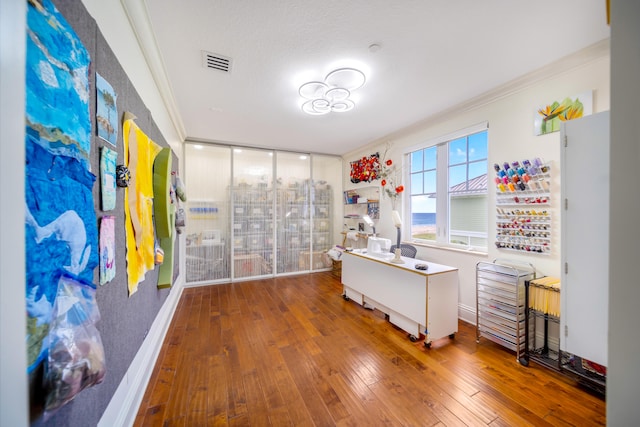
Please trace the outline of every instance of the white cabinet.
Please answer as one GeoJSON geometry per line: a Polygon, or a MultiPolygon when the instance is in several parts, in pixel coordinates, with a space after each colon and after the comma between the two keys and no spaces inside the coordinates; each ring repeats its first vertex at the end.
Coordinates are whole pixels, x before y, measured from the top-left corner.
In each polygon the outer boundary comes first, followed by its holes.
{"type": "Polygon", "coordinates": [[[609,160],[610,156],[609,111],[596,114],[564,123],[561,129],[562,216],[562,233],[561,350],[581,357],[602,365],[607,366],[608,329],[609,249],[609,160]]]}
{"type": "Polygon", "coordinates": [[[425,338],[424,345],[429,348],[433,340],[448,336],[452,338],[458,329],[458,272],[457,268],[404,257],[405,264],[393,264],[386,260],[355,251],[345,252],[342,258],[342,282],[344,286],[344,299],[352,300],[363,306],[373,307],[387,314],[389,321],[407,332],[413,342],[424,332],[425,338]],[[429,268],[423,271],[415,269],[416,264],[426,264],[429,268]]]}

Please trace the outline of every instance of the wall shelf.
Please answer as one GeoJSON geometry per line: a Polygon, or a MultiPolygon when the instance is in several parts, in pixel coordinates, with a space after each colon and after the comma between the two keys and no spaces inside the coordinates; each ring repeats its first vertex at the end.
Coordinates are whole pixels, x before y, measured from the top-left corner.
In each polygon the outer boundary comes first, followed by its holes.
{"type": "Polygon", "coordinates": [[[546,255],[550,255],[552,248],[552,218],[548,209],[551,205],[551,194],[550,189],[551,177],[549,165],[537,158],[532,162],[525,160],[521,164],[517,160],[511,163],[505,162],[501,168],[498,164],[493,165],[496,172],[494,179],[496,186],[496,233],[495,244],[498,249],[503,250],[546,255]]]}
{"type": "Polygon", "coordinates": [[[377,220],[380,218],[379,213],[379,188],[376,186],[368,186],[344,191],[344,213],[343,218],[353,220],[363,219],[366,214],[373,220],[377,220]]]}

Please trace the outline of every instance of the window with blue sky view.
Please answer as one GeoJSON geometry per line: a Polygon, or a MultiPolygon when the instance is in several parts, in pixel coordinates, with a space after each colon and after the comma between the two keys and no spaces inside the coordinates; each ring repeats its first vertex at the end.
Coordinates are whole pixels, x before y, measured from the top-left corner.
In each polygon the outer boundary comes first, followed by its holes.
{"type": "Polygon", "coordinates": [[[440,244],[464,246],[468,248],[487,249],[487,167],[488,133],[486,129],[432,145],[413,151],[409,153],[410,173],[409,187],[411,216],[411,236],[414,241],[425,241],[440,244]]]}

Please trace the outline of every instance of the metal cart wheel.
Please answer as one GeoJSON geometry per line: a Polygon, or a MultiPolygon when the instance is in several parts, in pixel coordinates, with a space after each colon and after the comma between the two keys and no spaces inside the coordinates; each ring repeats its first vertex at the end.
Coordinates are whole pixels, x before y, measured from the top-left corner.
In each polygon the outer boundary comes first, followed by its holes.
{"type": "Polygon", "coordinates": [[[431,342],[426,342],[425,340],[424,345],[424,347],[428,349],[432,348],[431,347],[431,342]]]}

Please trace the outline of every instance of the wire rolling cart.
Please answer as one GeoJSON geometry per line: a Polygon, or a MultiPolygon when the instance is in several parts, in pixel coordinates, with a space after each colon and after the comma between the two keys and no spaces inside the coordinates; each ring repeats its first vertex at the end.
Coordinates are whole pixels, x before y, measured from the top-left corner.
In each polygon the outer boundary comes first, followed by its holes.
{"type": "Polygon", "coordinates": [[[524,361],[526,365],[531,360],[545,367],[549,368],[574,380],[593,391],[603,398],[606,394],[606,372],[599,371],[600,366],[578,356],[560,349],[561,334],[559,333],[560,323],[560,295],[561,291],[559,279],[543,277],[525,281],[526,320],[525,325],[526,332],[524,361]],[[541,326],[542,331],[537,330],[541,326]],[[557,342],[554,341],[557,336],[557,342]]]}
{"type": "Polygon", "coordinates": [[[549,328],[552,326],[559,331],[560,318],[559,317],[559,297],[560,289],[559,284],[552,286],[545,284],[544,277],[533,280],[529,280],[525,282],[525,294],[526,316],[525,328],[527,333],[524,358],[527,362],[531,359],[542,365],[557,371],[561,371],[562,359],[562,355],[560,349],[560,333],[554,334],[558,336],[558,343],[554,346],[549,346],[549,328]],[[540,300],[541,293],[546,300],[554,298],[556,301],[551,309],[547,304],[543,304],[532,302],[532,299],[540,300]],[[542,322],[542,334],[538,333],[538,324],[542,322]],[[538,294],[537,298],[532,298],[532,293],[538,294]],[[537,322],[540,318],[541,322],[537,322]]]}

